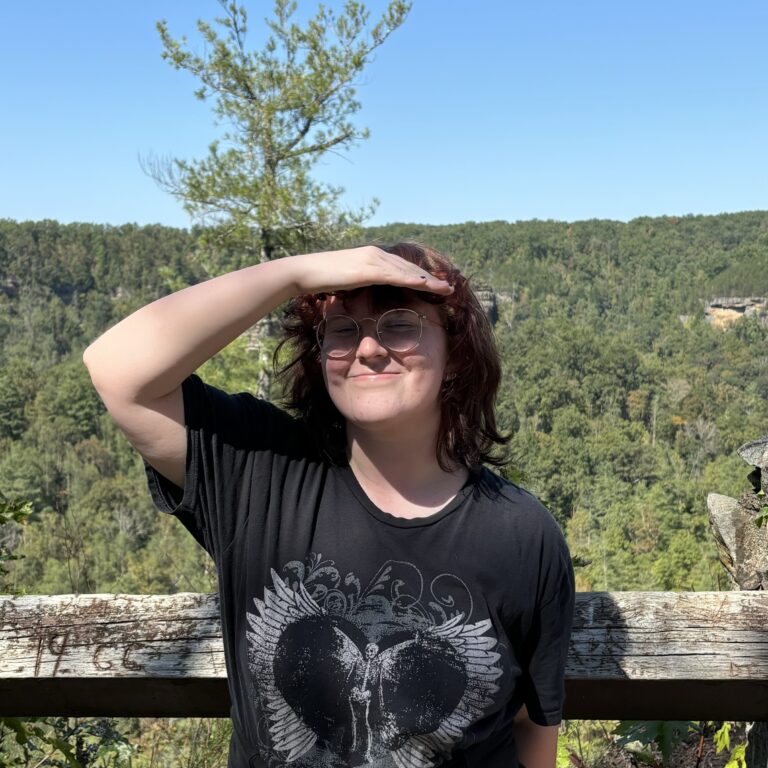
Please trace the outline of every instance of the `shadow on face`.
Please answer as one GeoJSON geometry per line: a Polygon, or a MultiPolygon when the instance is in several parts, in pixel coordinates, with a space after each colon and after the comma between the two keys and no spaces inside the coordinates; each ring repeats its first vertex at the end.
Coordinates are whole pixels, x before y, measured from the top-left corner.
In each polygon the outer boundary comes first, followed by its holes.
{"type": "Polygon", "coordinates": [[[391,309],[404,307],[411,308],[423,303],[439,306],[445,303],[444,297],[425,291],[419,291],[388,285],[375,285],[347,291],[342,291],[332,294],[332,298],[340,302],[345,312],[350,312],[352,307],[361,305],[377,315],[391,309]]]}

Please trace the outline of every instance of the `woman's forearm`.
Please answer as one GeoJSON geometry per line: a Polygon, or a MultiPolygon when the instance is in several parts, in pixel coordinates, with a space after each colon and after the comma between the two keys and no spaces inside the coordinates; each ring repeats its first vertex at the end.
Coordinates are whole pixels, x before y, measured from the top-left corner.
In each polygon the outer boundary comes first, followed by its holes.
{"type": "Polygon", "coordinates": [[[296,273],[302,257],[290,257],[249,267],[217,277],[162,298],[138,310],[105,332],[86,349],[83,358],[95,384],[107,389],[118,388],[123,397],[139,400],[150,400],[161,397],[179,386],[186,377],[261,318],[297,292],[296,273]]]}
{"type": "Polygon", "coordinates": [[[559,726],[540,726],[527,719],[515,721],[514,728],[515,743],[519,764],[525,768],[555,768],[556,762],[559,726]]]}

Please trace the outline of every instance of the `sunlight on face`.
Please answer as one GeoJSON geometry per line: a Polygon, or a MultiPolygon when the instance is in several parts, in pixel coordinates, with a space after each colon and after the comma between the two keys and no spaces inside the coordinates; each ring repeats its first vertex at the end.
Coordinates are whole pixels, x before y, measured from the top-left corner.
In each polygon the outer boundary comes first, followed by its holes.
{"type": "Polygon", "coordinates": [[[439,397],[447,360],[447,338],[438,309],[434,305],[418,300],[400,304],[427,316],[432,322],[424,321],[421,340],[414,349],[402,353],[392,352],[382,345],[376,334],[375,321],[388,307],[373,309],[370,293],[364,291],[343,302],[339,297],[331,297],[326,308],[326,316],[349,315],[361,325],[361,333],[356,348],[343,358],[322,357],[323,376],[330,396],[339,411],[348,422],[364,429],[430,430],[436,433],[440,414],[439,397]]]}

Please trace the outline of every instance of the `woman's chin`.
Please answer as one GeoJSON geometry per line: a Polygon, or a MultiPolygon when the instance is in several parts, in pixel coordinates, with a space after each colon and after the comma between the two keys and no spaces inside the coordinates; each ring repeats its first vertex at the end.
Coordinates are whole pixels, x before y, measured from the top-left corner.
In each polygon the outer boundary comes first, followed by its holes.
{"type": "Polygon", "coordinates": [[[407,417],[401,412],[391,412],[381,411],[379,412],[371,412],[350,414],[346,419],[348,425],[362,429],[386,429],[390,427],[400,427],[407,422],[407,417]]]}
{"type": "Polygon", "coordinates": [[[422,411],[404,411],[401,407],[389,408],[367,409],[363,411],[358,411],[345,415],[348,427],[370,433],[379,433],[394,432],[402,437],[414,432],[422,435],[432,432],[436,432],[439,426],[439,412],[429,413],[422,411]]]}

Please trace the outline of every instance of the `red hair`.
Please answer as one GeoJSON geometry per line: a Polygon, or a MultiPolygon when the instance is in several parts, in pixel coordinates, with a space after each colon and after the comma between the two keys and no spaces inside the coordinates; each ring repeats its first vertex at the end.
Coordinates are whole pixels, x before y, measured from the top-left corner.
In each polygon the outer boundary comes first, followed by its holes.
{"type": "MultiPolygon", "coordinates": [[[[440,468],[450,472],[458,466],[473,468],[484,462],[498,466],[506,463],[506,456],[495,453],[494,449],[507,443],[509,438],[498,433],[495,416],[495,403],[501,376],[501,366],[490,322],[472,290],[466,277],[443,255],[428,247],[411,243],[400,243],[383,249],[404,259],[452,285],[454,292],[447,296],[388,285],[379,285],[336,293],[343,299],[369,290],[374,309],[406,305],[417,299],[435,305],[442,316],[447,336],[449,365],[442,384],[440,400],[441,418],[437,438],[436,455],[440,468]]],[[[295,297],[289,304],[283,320],[284,336],[275,353],[275,366],[282,346],[289,343],[293,350],[292,360],[277,372],[282,379],[287,406],[296,410],[306,422],[320,449],[335,464],[346,464],[346,423],[328,395],[323,379],[315,328],[323,316],[326,298],[324,294],[306,294],[295,297]]]]}

